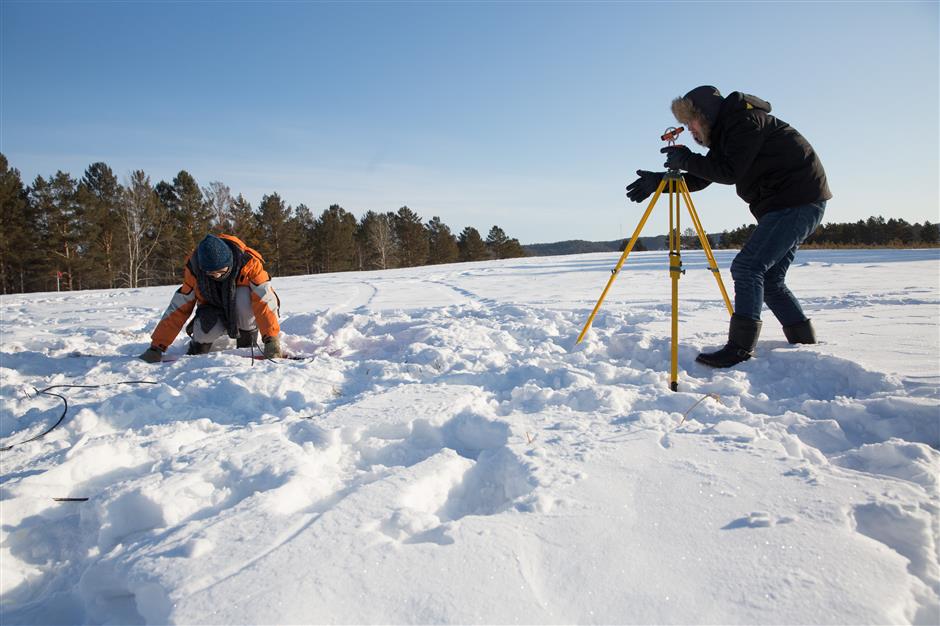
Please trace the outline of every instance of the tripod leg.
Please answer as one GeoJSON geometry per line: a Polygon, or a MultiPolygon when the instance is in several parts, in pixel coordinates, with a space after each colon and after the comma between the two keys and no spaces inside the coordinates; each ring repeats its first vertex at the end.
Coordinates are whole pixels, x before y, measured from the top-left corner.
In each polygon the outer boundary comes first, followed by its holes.
{"type": "Polygon", "coordinates": [[[679,220],[679,191],[672,186],[679,184],[673,181],[670,184],[670,249],[669,253],[672,303],[671,312],[671,358],[670,387],[672,391],[677,391],[678,387],[678,284],[682,269],[680,248],[681,244],[679,220]],[[675,203],[672,202],[675,196],[675,203]]]}
{"type": "Polygon", "coordinates": [[[697,213],[692,202],[688,186],[683,178],[679,184],[680,190],[685,200],[690,216],[696,230],[704,251],[710,268],[717,282],[722,296],[727,308],[729,315],[733,315],[733,307],[730,300],[722,280],[718,266],[713,254],[708,238],[702,226],[697,213]]]}
{"type": "Polygon", "coordinates": [[[632,250],[639,236],[655,205],[663,191],[667,182],[665,176],[660,183],[640,221],[612,273],[592,312],[577,339],[576,343],[580,343],[589,329],[606,296],[628,255],[632,250]]]}

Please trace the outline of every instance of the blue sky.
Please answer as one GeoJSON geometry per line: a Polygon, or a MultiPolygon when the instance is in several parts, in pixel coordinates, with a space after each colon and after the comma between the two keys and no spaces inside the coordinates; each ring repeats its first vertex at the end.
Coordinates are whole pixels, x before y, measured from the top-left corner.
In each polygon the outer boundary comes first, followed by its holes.
{"type": "MultiPolygon", "coordinates": [[[[257,205],[263,195],[277,191],[290,205],[306,204],[316,215],[335,202],[360,217],[366,210],[389,211],[407,204],[427,220],[436,214],[456,232],[469,225],[484,233],[495,223],[525,244],[570,239],[608,240],[631,234],[645,207],[625,200],[624,189],[638,169],[662,169],[660,132],[673,123],[669,101],[700,83],[752,93],[772,102],[774,113],[800,130],[821,154],[833,192],[825,221],[852,221],[876,214],[919,222],[940,219],[940,170],[938,2],[479,3],[23,2],[4,0],[1,4],[0,148],[27,183],[60,169],[80,178],[88,164],[104,160],[123,181],[133,169],[144,169],[155,184],[187,169],[201,185],[220,180],[257,205]]],[[[693,197],[706,230],[717,231],[752,222],[746,206],[729,187],[715,185],[693,197]]],[[[669,208],[663,202],[643,234],[665,233],[669,208]]]]}

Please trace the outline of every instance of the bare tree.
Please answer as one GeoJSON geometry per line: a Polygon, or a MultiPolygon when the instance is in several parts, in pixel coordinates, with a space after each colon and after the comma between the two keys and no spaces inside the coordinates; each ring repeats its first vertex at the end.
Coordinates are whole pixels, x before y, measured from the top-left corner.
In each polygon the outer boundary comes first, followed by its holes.
{"type": "Polygon", "coordinates": [[[219,233],[227,233],[232,232],[233,221],[232,216],[233,199],[231,193],[231,189],[223,183],[218,181],[209,182],[209,186],[202,189],[213,216],[212,221],[212,229],[219,233]]]}
{"type": "Polygon", "coordinates": [[[396,242],[392,218],[393,214],[379,214],[369,210],[363,217],[360,224],[361,236],[361,244],[364,250],[363,269],[387,269],[395,265],[394,254],[396,242]]]}
{"type": "Polygon", "coordinates": [[[139,287],[141,274],[156,247],[162,243],[161,236],[169,222],[169,217],[155,192],[148,176],[141,170],[136,170],[131,175],[125,187],[120,208],[120,217],[127,240],[128,264],[126,279],[128,287],[139,287]]]}

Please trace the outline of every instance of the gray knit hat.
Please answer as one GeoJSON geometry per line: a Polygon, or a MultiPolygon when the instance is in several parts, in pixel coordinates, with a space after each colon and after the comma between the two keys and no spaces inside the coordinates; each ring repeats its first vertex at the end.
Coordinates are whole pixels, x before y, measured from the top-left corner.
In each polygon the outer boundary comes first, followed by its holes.
{"type": "Polygon", "coordinates": [[[222,239],[214,235],[207,235],[199,244],[197,248],[197,258],[199,266],[203,271],[210,272],[216,271],[223,268],[232,266],[233,256],[230,248],[222,239]]]}

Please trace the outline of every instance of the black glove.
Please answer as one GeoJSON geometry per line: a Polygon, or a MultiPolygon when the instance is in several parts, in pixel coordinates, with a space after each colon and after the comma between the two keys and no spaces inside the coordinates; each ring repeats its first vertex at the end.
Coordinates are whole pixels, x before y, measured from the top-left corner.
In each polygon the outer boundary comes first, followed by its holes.
{"type": "Polygon", "coordinates": [[[667,169],[676,170],[684,170],[692,153],[688,147],[681,145],[668,146],[661,149],[661,153],[667,154],[667,159],[664,165],[667,169]]]}
{"type": "Polygon", "coordinates": [[[157,363],[161,362],[162,358],[163,352],[157,348],[153,347],[149,347],[143,354],[141,354],[139,358],[149,363],[157,363]]]}
{"type": "Polygon", "coordinates": [[[663,172],[653,172],[641,170],[637,170],[637,174],[639,178],[626,187],[627,197],[634,202],[640,202],[644,200],[656,191],[665,173],[663,172]]]}

